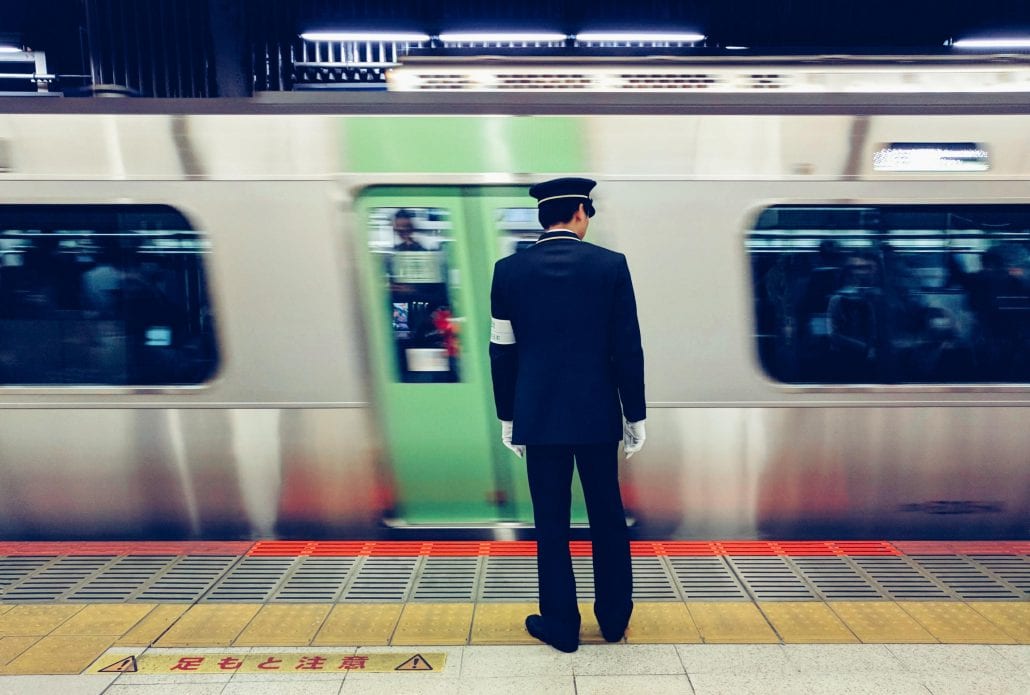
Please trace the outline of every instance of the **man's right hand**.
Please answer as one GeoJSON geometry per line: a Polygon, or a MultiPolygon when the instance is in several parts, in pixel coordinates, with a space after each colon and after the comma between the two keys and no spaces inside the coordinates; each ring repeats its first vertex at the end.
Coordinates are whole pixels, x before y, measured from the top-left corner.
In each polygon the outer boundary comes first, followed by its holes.
{"type": "Polygon", "coordinates": [[[624,449],[627,459],[637,452],[641,450],[646,438],[644,420],[633,422],[624,421],[624,449]]]}
{"type": "Polygon", "coordinates": [[[502,441],[504,445],[516,454],[519,458],[523,458],[525,453],[525,445],[516,445],[512,443],[513,421],[501,421],[502,429],[502,441]]]}

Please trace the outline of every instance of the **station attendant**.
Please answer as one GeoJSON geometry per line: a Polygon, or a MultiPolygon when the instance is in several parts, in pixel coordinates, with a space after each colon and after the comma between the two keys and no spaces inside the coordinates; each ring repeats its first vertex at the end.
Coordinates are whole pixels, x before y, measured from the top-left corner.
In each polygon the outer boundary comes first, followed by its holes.
{"type": "Polygon", "coordinates": [[[564,652],[578,649],[580,622],[570,550],[571,484],[574,464],[582,482],[590,526],[596,599],[593,609],[606,641],[620,641],[632,615],[632,574],[629,540],[618,480],[618,443],[622,439],[627,458],[643,447],[645,410],[643,354],[633,288],[625,256],[584,241],[594,208],[589,194],[597,182],[583,178],[561,178],[537,184],[528,191],[538,202],[538,217],[544,231],[532,247],[496,262],[491,293],[492,321],[490,352],[495,403],[505,445],[526,459],[538,544],[539,614],[526,617],[528,633],[564,652]]]}

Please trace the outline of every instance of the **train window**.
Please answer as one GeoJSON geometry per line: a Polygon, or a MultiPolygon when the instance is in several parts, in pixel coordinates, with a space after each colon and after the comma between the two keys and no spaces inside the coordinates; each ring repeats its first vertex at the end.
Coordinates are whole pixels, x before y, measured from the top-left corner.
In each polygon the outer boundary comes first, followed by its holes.
{"type": "Polygon", "coordinates": [[[763,210],[746,242],[752,270],[758,356],[765,371],[777,381],[794,384],[938,384],[1030,382],[1030,205],[875,205],[801,206],[781,205],[763,210]]]}
{"type": "Polygon", "coordinates": [[[190,227],[185,217],[170,207],[158,205],[0,205],[0,384],[27,386],[66,385],[186,385],[204,383],[216,371],[218,355],[202,260],[210,244],[190,227]]]}
{"type": "Polygon", "coordinates": [[[500,237],[500,255],[504,257],[533,246],[542,232],[538,219],[538,209],[534,207],[509,207],[496,210],[496,222],[500,237]]]}
{"type": "Polygon", "coordinates": [[[460,335],[461,313],[454,300],[460,276],[455,263],[451,262],[454,242],[449,211],[438,208],[392,208],[372,208],[368,227],[370,251],[377,257],[389,291],[389,312],[399,381],[407,383],[446,383],[459,381],[460,335]]]}

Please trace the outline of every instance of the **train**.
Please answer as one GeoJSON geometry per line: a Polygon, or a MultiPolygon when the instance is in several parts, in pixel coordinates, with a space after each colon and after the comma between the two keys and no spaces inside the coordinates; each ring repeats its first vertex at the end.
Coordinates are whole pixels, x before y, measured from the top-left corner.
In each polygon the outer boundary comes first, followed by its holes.
{"type": "MultiPolygon", "coordinates": [[[[735,67],[761,79],[746,87],[705,91],[696,74],[677,90],[550,90],[293,93],[220,100],[7,98],[0,107],[0,540],[515,537],[531,536],[532,514],[522,462],[501,445],[489,377],[489,286],[494,261],[533,243],[540,230],[528,185],[558,175],[597,179],[589,241],[626,253],[633,278],[645,351],[648,437],[644,450],[620,466],[627,513],[636,539],[1029,538],[1030,533],[1030,115],[1025,66],[964,67],[974,80],[956,88],[951,65],[883,67],[878,85],[860,92],[769,89],[770,70],[785,76],[791,67],[735,67]],[[1004,71],[1011,79],[989,82],[987,70],[1004,71]]],[[[571,513],[577,530],[587,520],[578,490],[571,513]]]]}

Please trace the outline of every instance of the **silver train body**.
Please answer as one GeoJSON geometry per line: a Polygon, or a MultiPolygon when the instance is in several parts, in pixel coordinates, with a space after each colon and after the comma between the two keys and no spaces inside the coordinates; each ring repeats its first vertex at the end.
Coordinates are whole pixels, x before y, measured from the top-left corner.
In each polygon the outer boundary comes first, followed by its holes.
{"type": "Polygon", "coordinates": [[[910,203],[1030,204],[1030,109],[1021,95],[876,95],[828,98],[800,95],[717,97],[685,95],[349,95],[347,99],[313,96],[254,102],[10,101],[0,117],[0,203],[140,203],[172,205],[213,242],[206,264],[221,356],[216,376],[200,387],[0,387],[0,539],[273,536],[280,535],[367,536],[384,530],[383,488],[391,478],[369,373],[369,351],[356,272],[360,219],[353,204],[362,191],[376,185],[524,185],[558,173],[589,175],[599,181],[593,241],[627,253],[633,273],[645,348],[649,410],[646,448],[624,466],[642,533],[680,538],[931,537],[1027,538],[1030,527],[1030,385],[789,385],[770,378],[756,357],[754,296],[745,240],[760,211],[777,204],[910,203]],[[572,114],[582,123],[587,159],[564,172],[505,170],[506,152],[526,144],[496,139],[469,144],[497,148],[484,156],[491,168],[467,172],[352,171],[340,128],[350,120],[441,114],[483,121],[572,114]],[[875,171],[872,156],[885,142],[981,143],[992,156],[988,171],[903,173],[875,171]]]}

